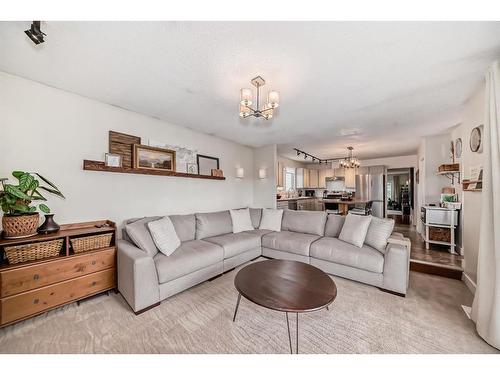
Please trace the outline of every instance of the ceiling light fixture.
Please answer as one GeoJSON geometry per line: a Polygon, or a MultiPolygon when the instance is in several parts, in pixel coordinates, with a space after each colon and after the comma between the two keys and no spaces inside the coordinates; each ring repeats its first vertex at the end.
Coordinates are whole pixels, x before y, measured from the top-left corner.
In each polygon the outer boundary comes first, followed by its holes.
{"type": "Polygon", "coordinates": [[[251,84],[257,88],[256,97],[255,108],[250,107],[253,103],[252,90],[248,88],[242,88],[240,91],[240,104],[239,117],[246,118],[251,116],[256,117],[262,117],[267,120],[272,119],[275,110],[279,105],[279,93],[276,91],[269,91],[268,94],[266,103],[263,108],[260,108],[260,87],[265,85],[265,81],[260,75],[251,80],[251,84]]]}
{"type": "Polygon", "coordinates": [[[355,157],[353,155],[353,148],[354,147],[351,146],[347,147],[348,151],[348,155],[345,159],[340,160],[339,165],[344,168],[357,168],[361,165],[360,164],[359,160],[355,157]]]}
{"type": "Polygon", "coordinates": [[[36,45],[40,44],[44,42],[44,36],[46,36],[46,34],[42,32],[40,28],[41,24],[41,21],[33,21],[31,25],[30,29],[26,30],[25,33],[36,45]]]}
{"type": "Polygon", "coordinates": [[[350,146],[347,148],[349,152],[347,157],[322,159],[308,153],[304,151],[294,148],[296,152],[297,156],[304,155],[304,160],[311,158],[313,163],[317,161],[320,164],[338,161],[340,166],[346,168],[356,168],[360,166],[360,162],[357,158],[353,156],[353,147],[350,146]]]}

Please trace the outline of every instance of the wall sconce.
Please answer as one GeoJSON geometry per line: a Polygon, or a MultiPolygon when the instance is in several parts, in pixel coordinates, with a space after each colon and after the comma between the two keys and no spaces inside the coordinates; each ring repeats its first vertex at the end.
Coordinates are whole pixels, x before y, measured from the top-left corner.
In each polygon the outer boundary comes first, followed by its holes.
{"type": "Polygon", "coordinates": [[[244,178],[244,169],[242,168],[236,168],[236,177],[239,178],[244,178]]]}
{"type": "Polygon", "coordinates": [[[259,168],[259,179],[265,179],[267,176],[267,172],[265,168],[261,168],[260,170],[259,168]]]}

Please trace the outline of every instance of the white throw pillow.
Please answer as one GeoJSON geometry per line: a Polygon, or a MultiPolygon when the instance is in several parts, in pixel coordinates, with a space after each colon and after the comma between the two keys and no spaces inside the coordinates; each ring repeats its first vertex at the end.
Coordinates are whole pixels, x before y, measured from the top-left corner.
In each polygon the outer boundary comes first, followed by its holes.
{"type": "Polygon", "coordinates": [[[363,246],[371,220],[372,216],[366,216],[351,214],[347,214],[343,227],[338,238],[343,241],[351,244],[356,246],[360,248],[363,246]]]}
{"type": "Polygon", "coordinates": [[[384,254],[386,247],[388,239],[391,235],[394,227],[394,219],[384,219],[376,217],[372,217],[366,236],[365,240],[365,244],[371,246],[379,251],[384,254]]]}
{"type": "Polygon", "coordinates": [[[283,209],[270,209],[264,208],[262,212],[262,216],[260,224],[258,229],[264,229],[279,232],[281,231],[281,226],[283,213],[283,209]]]}
{"type": "Polygon", "coordinates": [[[158,220],[152,221],[147,224],[154,242],[157,247],[164,255],[169,256],[180,246],[181,242],[176,232],[171,219],[167,216],[166,216],[158,220]]]}
{"type": "Polygon", "coordinates": [[[249,208],[244,209],[230,210],[230,214],[232,222],[233,233],[240,233],[240,232],[253,230],[254,228],[252,224],[249,208]]]}

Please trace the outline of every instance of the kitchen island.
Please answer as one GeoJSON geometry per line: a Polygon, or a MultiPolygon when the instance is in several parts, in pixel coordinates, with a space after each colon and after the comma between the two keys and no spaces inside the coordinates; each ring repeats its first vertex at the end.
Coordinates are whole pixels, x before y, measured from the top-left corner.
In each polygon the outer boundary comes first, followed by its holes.
{"type": "Polygon", "coordinates": [[[323,211],[324,209],[325,202],[326,203],[338,204],[339,210],[339,214],[343,215],[347,215],[350,206],[351,207],[357,205],[365,205],[370,201],[363,199],[358,199],[354,198],[350,200],[344,200],[336,198],[321,198],[320,197],[319,202],[323,207],[323,211]]]}

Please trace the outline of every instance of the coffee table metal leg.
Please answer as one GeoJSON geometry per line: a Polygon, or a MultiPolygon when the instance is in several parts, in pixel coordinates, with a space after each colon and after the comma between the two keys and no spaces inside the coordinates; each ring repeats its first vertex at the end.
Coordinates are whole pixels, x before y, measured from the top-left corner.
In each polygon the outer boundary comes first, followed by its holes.
{"type": "Polygon", "coordinates": [[[288,312],[286,312],[286,316],[287,326],[289,342],[290,350],[290,354],[293,354],[291,338],[290,329],[288,314],[288,312]]]}
{"type": "Polygon", "coordinates": [[[298,354],[299,340],[299,315],[300,314],[296,313],[296,354],[298,354]]]}
{"type": "Polygon", "coordinates": [[[235,309],[234,315],[233,318],[233,322],[235,322],[236,317],[240,302],[241,298],[241,294],[240,293],[238,294],[237,303],[235,309]]]}

